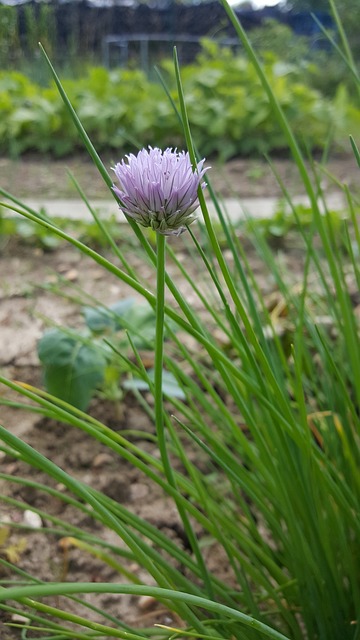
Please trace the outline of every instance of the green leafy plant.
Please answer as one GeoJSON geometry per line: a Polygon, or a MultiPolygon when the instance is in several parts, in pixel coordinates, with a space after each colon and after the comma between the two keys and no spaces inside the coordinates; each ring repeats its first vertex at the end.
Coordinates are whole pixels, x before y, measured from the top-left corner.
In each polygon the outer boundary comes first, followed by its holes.
{"type": "MultiPolygon", "coordinates": [[[[251,63],[242,55],[235,56],[230,50],[221,48],[213,42],[204,40],[202,52],[195,63],[183,68],[183,80],[195,143],[207,154],[216,153],[222,160],[237,155],[257,155],[271,151],[284,151],[286,142],[282,131],[273,115],[271,104],[251,63]]],[[[124,69],[109,71],[102,68],[88,68],[86,74],[77,80],[64,80],[64,86],[81,120],[99,150],[127,149],[143,145],[178,146],[181,140],[176,116],[169,101],[160,85],[149,81],[141,71],[124,69]]],[[[30,150],[62,156],[77,150],[80,145],[75,129],[55,88],[42,88],[18,73],[1,72],[0,77],[0,149],[3,153],[20,154],[30,150]]],[[[341,84],[332,100],[324,98],[320,92],[302,80],[302,67],[286,64],[273,54],[268,53],[264,55],[264,68],[277,100],[281,106],[301,144],[310,149],[323,149],[331,138],[337,148],[343,148],[344,132],[351,127],[355,135],[360,129],[360,113],[356,105],[352,103],[346,90],[341,84]]],[[[176,100],[176,90],[171,61],[164,61],[162,66],[172,99],[176,100]]]]}
{"type": "MultiPolygon", "coordinates": [[[[246,230],[257,228],[257,232],[263,233],[268,240],[286,237],[290,231],[298,230],[299,226],[305,231],[310,230],[313,224],[313,211],[311,207],[303,204],[295,204],[290,208],[286,200],[282,200],[274,213],[271,217],[259,218],[243,223],[246,230]]],[[[327,210],[326,215],[331,222],[331,226],[337,238],[341,241],[341,230],[347,214],[343,211],[333,210],[327,210]]]]}
{"type": "Polygon", "coordinates": [[[95,390],[104,380],[106,364],[106,359],[103,353],[91,344],[84,344],[80,337],[70,336],[59,330],[55,329],[45,333],[38,345],[38,354],[44,368],[44,380],[47,388],[52,395],[59,397],[82,410],[86,410],[95,390]]]}
{"type": "MultiPolygon", "coordinates": [[[[101,395],[116,402],[121,402],[123,389],[135,389],[142,390],[149,389],[149,385],[145,378],[125,380],[124,375],[129,372],[128,357],[129,337],[133,346],[141,350],[152,350],[155,337],[155,317],[150,305],[135,303],[134,298],[127,298],[108,307],[100,306],[95,307],[85,306],[82,310],[86,326],[84,330],[72,330],[59,327],[47,331],[38,342],[38,354],[43,370],[45,386],[48,392],[83,411],[87,409],[90,401],[96,392],[101,395]],[[104,338],[111,340],[116,352],[104,343],[104,338]],[[123,354],[123,358],[119,360],[118,353],[123,354]]],[[[163,392],[172,397],[183,397],[183,393],[170,371],[165,373],[163,392]]],[[[151,366],[147,365],[147,375],[152,376],[151,366]]]]}

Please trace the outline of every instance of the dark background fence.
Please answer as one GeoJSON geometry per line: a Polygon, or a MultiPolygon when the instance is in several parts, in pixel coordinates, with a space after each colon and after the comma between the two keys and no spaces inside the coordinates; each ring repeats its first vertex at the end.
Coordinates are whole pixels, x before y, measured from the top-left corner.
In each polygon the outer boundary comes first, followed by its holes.
{"type": "MultiPolygon", "coordinates": [[[[20,56],[31,57],[37,50],[37,44],[40,39],[54,58],[59,61],[76,57],[90,57],[99,62],[104,60],[104,39],[111,34],[134,39],[134,35],[159,34],[165,36],[170,43],[172,38],[176,44],[176,37],[185,34],[194,41],[204,36],[221,40],[235,37],[235,33],[219,2],[204,2],[197,4],[182,4],[175,1],[170,1],[164,5],[135,4],[131,6],[94,6],[84,0],[73,2],[52,2],[48,3],[32,1],[13,6],[0,5],[0,64],[4,67],[20,56]]],[[[236,10],[245,29],[249,32],[256,27],[260,26],[267,20],[272,19],[289,26],[295,34],[305,35],[309,37],[309,46],[313,48],[327,46],[319,27],[309,12],[282,11],[276,7],[269,7],[261,10],[236,10]]],[[[189,47],[182,47],[183,61],[188,63],[196,52],[196,47],[192,47],[189,42],[189,47]]],[[[330,15],[324,12],[318,12],[317,17],[327,29],[333,27],[330,15]]]]}

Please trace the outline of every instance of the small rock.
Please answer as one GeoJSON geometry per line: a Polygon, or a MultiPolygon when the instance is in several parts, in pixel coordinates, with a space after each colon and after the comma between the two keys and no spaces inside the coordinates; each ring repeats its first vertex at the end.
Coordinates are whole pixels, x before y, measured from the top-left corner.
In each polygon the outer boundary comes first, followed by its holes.
{"type": "Polygon", "coordinates": [[[1,519],[2,523],[2,526],[7,524],[11,524],[12,522],[12,520],[10,516],[6,514],[4,514],[1,519]]]}
{"type": "Polygon", "coordinates": [[[233,255],[232,251],[229,249],[225,249],[223,253],[225,259],[229,262],[233,261],[234,258],[233,255]]]}
{"type": "Polygon", "coordinates": [[[71,269],[64,274],[65,279],[72,282],[77,280],[79,275],[78,271],[75,269],[71,269]]]}
{"type": "Polygon", "coordinates": [[[108,465],[112,463],[113,459],[111,455],[106,453],[100,453],[95,456],[95,457],[92,462],[92,466],[95,468],[104,467],[102,466],[108,465]]]}
{"type": "Polygon", "coordinates": [[[13,613],[11,616],[12,622],[23,624],[28,624],[30,623],[30,619],[25,616],[21,614],[13,613]]]}
{"type": "Polygon", "coordinates": [[[5,473],[9,474],[7,475],[12,475],[17,471],[18,467],[18,462],[15,462],[8,464],[5,469],[5,473]]]}
{"type": "Polygon", "coordinates": [[[149,392],[146,392],[144,397],[145,397],[146,402],[151,406],[155,405],[154,404],[154,399],[153,395],[149,392]]]}
{"type": "Polygon", "coordinates": [[[45,283],[50,284],[56,284],[58,280],[57,276],[55,274],[51,274],[47,276],[46,276],[44,280],[45,280],[45,283]]]}
{"type": "Polygon", "coordinates": [[[212,334],[214,338],[218,343],[221,348],[230,346],[230,342],[228,337],[224,331],[218,328],[215,328],[212,333],[212,334]]]}
{"type": "Polygon", "coordinates": [[[130,488],[130,496],[132,501],[140,500],[140,499],[144,498],[148,495],[149,491],[149,487],[145,484],[141,483],[134,483],[130,488]]]}
{"type": "Polygon", "coordinates": [[[154,609],[157,604],[157,600],[152,596],[144,595],[139,598],[138,603],[138,607],[142,612],[149,611],[153,609],[154,609]]]}
{"type": "Polygon", "coordinates": [[[37,529],[42,527],[42,522],[41,518],[37,513],[30,510],[25,510],[24,513],[23,519],[23,523],[32,528],[37,529]]]}
{"type": "Polygon", "coordinates": [[[142,361],[143,365],[146,369],[153,368],[154,366],[154,356],[153,352],[149,352],[141,351],[139,354],[142,361]]]}

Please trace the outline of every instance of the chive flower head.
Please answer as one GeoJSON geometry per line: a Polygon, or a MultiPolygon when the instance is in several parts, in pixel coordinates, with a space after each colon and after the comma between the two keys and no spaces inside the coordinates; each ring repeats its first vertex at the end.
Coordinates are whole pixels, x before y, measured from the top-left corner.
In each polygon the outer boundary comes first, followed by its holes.
{"type": "Polygon", "coordinates": [[[187,152],[174,150],[168,148],[163,151],[157,148],[142,149],[137,155],[130,154],[113,168],[117,179],[120,184],[120,188],[114,184],[113,189],[120,202],[120,208],[124,214],[143,226],[151,228],[164,235],[180,235],[196,218],[193,214],[199,205],[198,196],[198,187],[205,188],[206,183],[201,180],[207,168],[203,168],[204,160],[198,163],[194,171],[187,152]]]}

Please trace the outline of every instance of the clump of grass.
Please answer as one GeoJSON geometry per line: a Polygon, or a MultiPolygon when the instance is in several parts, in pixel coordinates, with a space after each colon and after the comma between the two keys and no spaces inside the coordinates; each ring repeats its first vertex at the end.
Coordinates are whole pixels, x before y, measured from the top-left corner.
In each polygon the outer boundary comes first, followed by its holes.
{"type": "MultiPolygon", "coordinates": [[[[87,433],[139,469],[150,483],[156,483],[174,503],[189,541],[189,549],[178,548],[165,534],[112,499],[76,479],[1,426],[2,448],[67,487],[64,494],[38,482],[37,491],[54,494],[118,534],[120,544],[109,549],[104,540],[58,518],[55,525],[81,545],[89,544],[103,560],[118,568],[119,584],[54,582],[45,584],[27,574],[27,586],[11,586],[0,591],[0,607],[9,612],[24,608],[30,628],[36,628],[43,638],[167,638],[256,639],[264,636],[280,640],[357,640],[360,636],[359,474],[360,370],[359,319],[354,310],[352,293],[360,284],[359,266],[360,236],[353,200],[345,187],[350,217],[335,228],[318,180],[308,173],[300,149],[243,29],[225,0],[223,4],[255,68],[296,163],[311,203],[312,221],[304,230],[299,219],[298,230],[303,249],[303,276],[297,283],[290,283],[256,225],[248,232],[278,290],[282,317],[286,316],[288,339],[278,330],[279,308],[269,309],[239,240],[212,192],[226,245],[220,246],[202,191],[198,193],[204,224],[200,240],[196,231],[189,227],[191,255],[210,284],[206,290],[177,258],[176,249],[159,234],[155,251],[146,234],[134,221],[128,219],[146,260],[153,266],[157,286],[150,291],[109,236],[115,260],[107,259],[15,199],[11,208],[75,247],[138,292],[156,310],[155,376],[151,379],[129,331],[129,341],[134,357],[126,362],[135,377],[143,379],[153,393],[155,409],[149,403],[148,412],[154,417],[160,459],[92,417],[45,392],[1,377],[1,382],[25,397],[33,409],[87,433]],[[176,613],[180,628],[131,629],[101,610],[96,624],[85,613],[74,616],[68,609],[49,605],[39,599],[53,594],[79,598],[85,593],[150,594],[176,613]],[[166,259],[174,263],[209,316],[208,324],[181,293],[175,279],[166,270],[166,259]],[[162,369],[172,372],[185,397],[172,400],[171,413],[164,405],[162,369]],[[227,580],[210,567],[204,541],[221,549],[229,568],[227,580]],[[187,456],[188,442],[207,460],[209,473],[202,472],[187,456]],[[197,343],[201,357],[172,331],[169,319],[197,343]],[[129,567],[134,559],[156,586],[141,583],[129,567]],[[226,340],[225,350],[210,327],[219,327],[226,340]],[[163,345],[164,324],[172,340],[163,345]]],[[[83,142],[109,189],[113,183],[77,117],[49,60],[48,65],[83,142]]],[[[191,136],[176,54],[175,66],[181,110],[178,114],[193,165],[198,161],[191,136]]],[[[26,479],[14,478],[15,483],[30,484],[26,479]]],[[[101,229],[102,222],[93,211],[95,220],[101,229]]],[[[292,201],[283,184],[284,197],[292,201]]],[[[355,156],[360,157],[353,140],[355,156]]]]}

